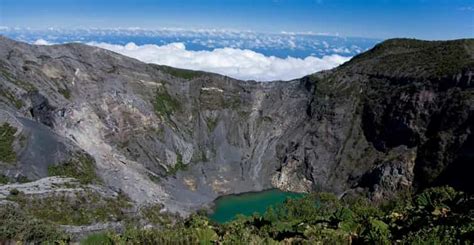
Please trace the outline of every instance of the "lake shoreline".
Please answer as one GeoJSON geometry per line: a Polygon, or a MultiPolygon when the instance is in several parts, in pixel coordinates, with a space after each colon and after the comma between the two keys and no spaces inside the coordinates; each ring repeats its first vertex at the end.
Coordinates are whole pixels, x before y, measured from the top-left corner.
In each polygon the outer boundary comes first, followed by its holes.
{"type": "Polygon", "coordinates": [[[240,193],[238,194],[232,194],[218,197],[212,202],[212,206],[208,209],[207,216],[212,220],[218,223],[225,223],[234,219],[239,214],[248,216],[257,213],[262,214],[269,208],[285,202],[289,198],[298,198],[303,197],[305,193],[286,192],[276,188],[272,188],[266,190],[240,193]]]}

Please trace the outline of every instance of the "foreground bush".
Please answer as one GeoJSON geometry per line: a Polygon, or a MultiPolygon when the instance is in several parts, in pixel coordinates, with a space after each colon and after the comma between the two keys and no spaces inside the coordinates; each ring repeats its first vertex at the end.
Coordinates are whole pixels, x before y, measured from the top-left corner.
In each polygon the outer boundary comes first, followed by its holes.
{"type": "MultiPolygon", "coordinates": [[[[84,244],[253,244],[391,244],[395,243],[406,244],[472,244],[474,240],[474,197],[448,187],[430,188],[413,197],[405,196],[377,206],[362,198],[340,200],[330,193],[315,193],[299,199],[289,199],[283,204],[267,210],[264,214],[251,216],[241,216],[230,222],[223,224],[218,224],[208,220],[205,214],[195,214],[184,220],[176,216],[159,213],[160,206],[146,207],[126,218],[126,229],[120,233],[107,231],[87,237],[80,242],[84,244]]],[[[53,223],[47,216],[39,216],[34,212],[30,212],[20,206],[7,205],[0,207],[0,241],[24,241],[37,243],[68,242],[70,237],[63,233],[57,223],[53,223]]],[[[43,208],[56,212],[50,205],[43,208]]],[[[60,212],[66,216],[70,213],[60,212]]]]}
{"type": "Polygon", "coordinates": [[[9,205],[0,207],[0,241],[28,241],[37,243],[56,242],[62,241],[65,242],[70,238],[60,230],[58,226],[46,221],[34,218],[26,214],[21,210],[11,205],[9,205]]]}
{"type": "Polygon", "coordinates": [[[474,235],[473,197],[457,191],[449,187],[430,188],[412,198],[403,197],[391,201],[379,206],[375,206],[363,199],[350,199],[341,201],[333,195],[325,193],[312,194],[300,199],[287,200],[284,204],[267,210],[264,214],[247,217],[242,216],[231,222],[223,224],[218,224],[211,222],[203,215],[194,215],[186,220],[176,222],[171,226],[161,226],[157,228],[149,229],[129,228],[122,234],[108,233],[107,237],[116,244],[211,244],[215,243],[230,244],[277,244],[281,243],[312,244],[390,244],[394,243],[409,244],[472,244],[474,235]]]}

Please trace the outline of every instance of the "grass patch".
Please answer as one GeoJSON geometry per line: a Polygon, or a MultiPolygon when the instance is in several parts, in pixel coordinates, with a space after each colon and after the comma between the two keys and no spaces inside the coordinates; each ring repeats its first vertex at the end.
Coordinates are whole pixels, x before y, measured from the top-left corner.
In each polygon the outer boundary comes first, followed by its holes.
{"type": "Polygon", "coordinates": [[[397,74],[403,71],[401,75],[408,76],[415,76],[438,77],[454,75],[474,65],[474,62],[467,49],[474,49],[474,40],[470,39],[447,41],[423,41],[412,39],[390,39],[377,45],[372,49],[356,56],[349,62],[343,65],[342,67],[352,66],[354,64],[369,62],[365,64],[370,67],[371,73],[378,74],[397,74]]]}
{"type": "Polygon", "coordinates": [[[18,109],[22,108],[24,104],[23,103],[21,100],[17,99],[15,95],[6,89],[5,88],[1,88],[0,92],[0,96],[4,97],[7,101],[6,102],[10,103],[16,107],[18,109]]]}
{"type": "Polygon", "coordinates": [[[89,191],[85,191],[74,195],[68,194],[58,194],[42,198],[38,197],[34,198],[28,197],[21,193],[14,195],[10,195],[8,199],[17,203],[21,209],[31,216],[42,220],[46,220],[55,224],[68,225],[86,225],[99,222],[116,221],[124,220],[126,217],[123,211],[131,207],[128,199],[124,196],[120,195],[116,198],[103,197],[94,192],[89,191]]]}
{"type": "Polygon", "coordinates": [[[174,98],[163,88],[158,88],[155,95],[155,99],[153,102],[155,112],[160,116],[169,118],[173,113],[180,110],[181,106],[178,100],[174,98]]]}
{"type": "Polygon", "coordinates": [[[80,245],[113,245],[114,243],[112,239],[105,233],[98,233],[90,235],[89,236],[82,240],[81,239],[80,245]]]}
{"type": "Polygon", "coordinates": [[[17,131],[17,129],[9,124],[8,123],[4,123],[0,128],[0,160],[1,162],[10,163],[14,163],[16,160],[16,154],[13,148],[13,145],[15,138],[14,136],[17,131]]]}
{"type": "Polygon", "coordinates": [[[65,162],[58,165],[52,165],[48,167],[48,176],[56,176],[71,177],[77,179],[80,183],[85,184],[93,183],[95,182],[99,182],[99,178],[96,174],[94,164],[95,162],[93,158],[84,154],[82,154],[75,157],[70,160],[65,162]]]}
{"type": "Polygon", "coordinates": [[[164,72],[169,74],[175,77],[177,77],[185,79],[193,79],[201,76],[205,74],[205,73],[201,71],[197,71],[182,69],[164,66],[161,67],[161,68],[164,72]]]}

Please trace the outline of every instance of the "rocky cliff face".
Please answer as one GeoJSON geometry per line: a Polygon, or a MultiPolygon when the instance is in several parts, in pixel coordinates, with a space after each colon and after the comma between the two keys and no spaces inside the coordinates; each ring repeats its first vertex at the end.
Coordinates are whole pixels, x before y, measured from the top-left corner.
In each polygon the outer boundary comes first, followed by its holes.
{"type": "Polygon", "coordinates": [[[373,198],[382,198],[402,190],[447,183],[466,189],[472,188],[467,174],[472,168],[474,147],[472,134],[474,109],[474,41],[426,42],[411,40],[388,40],[338,68],[292,81],[263,83],[236,80],[220,75],[147,64],[101,49],[80,44],[33,46],[0,37],[0,124],[5,122],[17,129],[10,147],[15,153],[15,159],[0,159],[0,169],[10,180],[23,176],[31,180],[42,178],[51,173],[51,166],[61,166],[79,156],[92,156],[97,174],[105,186],[122,191],[138,204],[160,201],[168,211],[187,212],[204,206],[220,195],[260,190],[275,187],[285,190],[303,192],[315,190],[329,190],[340,194],[356,192],[371,193],[373,198]]]}

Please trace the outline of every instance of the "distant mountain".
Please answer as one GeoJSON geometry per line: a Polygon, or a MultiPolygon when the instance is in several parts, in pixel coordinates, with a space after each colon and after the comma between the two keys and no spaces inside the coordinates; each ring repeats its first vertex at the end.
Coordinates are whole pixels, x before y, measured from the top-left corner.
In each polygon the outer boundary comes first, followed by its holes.
{"type": "Polygon", "coordinates": [[[204,207],[221,195],[275,188],[298,192],[329,191],[341,195],[368,194],[373,200],[383,200],[399,192],[443,184],[447,184],[472,193],[470,177],[474,160],[474,40],[439,41],[433,42],[404,39],[388,40],[337,68],[288,82],[261,83],[235,80],[221,75],[142,63],[106,50],[81,44],[34,46],[1,37],[0,42],[0,121],[2,138],[0,143],[0,170],[5,181],[36,180],[52,175],[76,177],[83,183],[90,183],[126,195],[136,204],[161,203],[166,210],[183,214],[204,207]]]}

